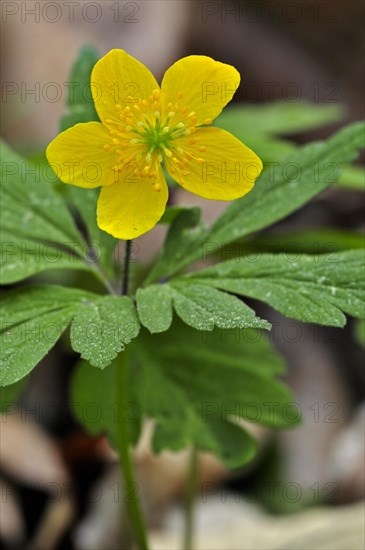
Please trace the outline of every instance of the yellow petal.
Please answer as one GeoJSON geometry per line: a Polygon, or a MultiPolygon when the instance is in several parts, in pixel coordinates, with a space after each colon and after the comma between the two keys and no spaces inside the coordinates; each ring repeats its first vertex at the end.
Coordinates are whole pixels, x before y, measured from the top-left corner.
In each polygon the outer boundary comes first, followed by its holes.
{"type": "Polygon", "coordinates": [[[86,188],[94,188],[103,185],[109,185],[115,182],[115,174],[112,168],[115,163],[116,155],[110,151],[106,152],[103,146],[111,141],[109,133],[102,123],[95,122],[77,124],[58,135],[47,147],[46,154],[48,161],[58,176],[63,182],[86,188]]]}
{"type": "Polygon", "coordinates": [[[164,213],[168,196],[168,188],[162,171],[160,167],[159,179],[160,178],[161,191],[156,191],[153,186],[154,180],[151,178],[144,178],[140,176],[138,172],[136,174],[130,173],[119,182],[108,187],[103,187],[98,201],[97,210],[97,222],[100,228],[118,238],[127,240],[135,238],[148,231],[153,228],[164,213]]]}
{"type": "Polygon", "coordinates": [[[262,163],[258,156],[231,134],[219,128],[211,127],[209,128],[200,128],[191,136],[187,136],[176,140],[176,147],[181,147],[184,151],[184,156],[188,161],[183,168],[172,164],[170,159],[166,162],[167,169],[172,177],[183,187],[189,191],[207,199],[211,199],[228,201],[241,197],[250,191],[256,179],[262,170],[262,163]]]}
{"type": "Polygon", "coordinates": [[[232,98],[240,82],[240,76],[237,70],[232,66],[216,61],[209,57],[203,56],[190,56],[181,59],[171,66],[164,75],[161,86],[161,110],[165,116],[170,111],[174,112],[174,107],[178,102],[179,110],[177,116],[185,109],[187,114],[194,112],[197,119],[196,125],[209,124],[209,120],[217,117],[225,106],[232,98]]]}
{"type": "Polygon", "coordinates": [[[146,99],[147,101],[154,90],[159,89],[159,85],[150,71],[140,62],[122,50],[118,49],[113,49],[98,61],[94,67],[91,76],[91,88],[96,110],[101,120],[104,122],[109,119],[114,120],[118,120],[118,112],[119,106],[123,109],[127,106],[132,106],[140,100],[146,99]]]}

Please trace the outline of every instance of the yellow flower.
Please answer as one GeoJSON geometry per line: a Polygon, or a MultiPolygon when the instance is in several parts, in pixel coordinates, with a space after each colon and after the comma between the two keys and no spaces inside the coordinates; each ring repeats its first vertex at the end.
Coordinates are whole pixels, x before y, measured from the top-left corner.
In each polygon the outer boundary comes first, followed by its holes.
{"type": "Polygon", "coordinates": [[[233,200],[249,192],[262,169],[261,160],[248,148],[228,132],[214,127],[207,127],[231,99],[240,82],[240,75],[234,67],[216,61],[206,56],[189,56],[178,61],[166,71],[160,87],[151,73],[145,66],[122,50],[114,49],[96,63],[91,76],[91,87],[95,106],[101,122],[80,123],[62,133],[51,142],[47,149],[47,158],[63,182],[86,188],[102,187],[97,207],[97,221],[100,228],[118,238],[132,239],[148,231],[158,222],[165,210],[168,194],[162,163],[171,177],[185,189],[207,199],[233,200]]]}

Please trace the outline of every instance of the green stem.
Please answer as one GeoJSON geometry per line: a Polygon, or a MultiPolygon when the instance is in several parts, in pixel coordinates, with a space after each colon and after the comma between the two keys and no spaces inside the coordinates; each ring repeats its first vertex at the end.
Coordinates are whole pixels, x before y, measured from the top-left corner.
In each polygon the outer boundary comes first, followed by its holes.
{"type": "Polygon", "coordinates": [[[198,481],[198,454],[196,449],[194,446],[191,450],[190,457],[187,481],[186,489],[185,512],[185,528],[183,546],[184,550],[193,550],[194,526],[194,516],[195,504],[198,481]]]}
{"type": "Polygon", "coordinates": [[[127,494],[126,503],[128,514],[138,546],[139,550],[148,550],[147,538],[143,515],[140,504],[138,487],[135,478],[129,443],[130,440],[127,420],[121,412],[127,410],[128,404],[128,373],[127,350],[125,349],[119,356],[120,359],[117,370],[117,393],[120,416],[119,414],[118,440],[119,460],[122,478],[127,494]]]}
{"type": "Polygon", "coordinates": [[[132,240],[127,240],[126,243],[125,257],[124,262],[124,266],[122,284],[121,293],[122,295],[126,295],[128,294],[129,284],[129,277],[130,265],[132,249],[132,240]]]}
{"type": "MultiPolygon", "coordinates": [[[[130,440],[127,418],[121,412],[127,410],[129,404],[128,391],[128,361],[127,348],[117,357],[120,359],[117,370],[117,396],[120,413],[118,429],[118,440],[119,460],[122,479],[125,485],[127,494],[126,504],[129,518],[139,550],[148,550],[147,535],[142,510],[140,505],[138,485],[135,480],[133,465],[129,444],[130,440]]],[[[129,271],[132,247],[132,241],[127,241],[122,283],[122,294],[127,296],[129,284],[129,271]]]]}
{"type": "Polygon", "coordinates": [[[117,293],[114,287],[105,273],[102,268],[102,267],[97,264],[96,264],[94,272],[96,276],[102,283],[111,295],[116,295],[117,293]]]}

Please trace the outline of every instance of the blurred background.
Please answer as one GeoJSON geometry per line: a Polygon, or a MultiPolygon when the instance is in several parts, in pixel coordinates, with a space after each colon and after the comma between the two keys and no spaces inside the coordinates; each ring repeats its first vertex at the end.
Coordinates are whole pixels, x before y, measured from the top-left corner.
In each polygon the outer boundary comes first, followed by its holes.
{"type": "MultiPolygon", "coordinates": [[[[284,136],[293,145],[327,137],[347,122],[364,118],[364,4],[357,0],[314,1],[310,0],[214,1],[61,1],[23,2],[3,0],[1,7],[2,136],[16,151],[30,155],[39,153],[58,132],[59,119],[65,112],[70,67],[84,44],[94,45],[102,56],[112,48],[122,48],[148,66],[159,80],[174,61],[189,54],[203,54],[235,66],[242,75],[242,82],[233,102],[250,105],[271,105],[277,101],[295,103],[302,100],[339,107],[343,112],[329,124],[284,136]]],[[[305,420],[296,430],[276,432],[250,425],[261,446],[256,461],[240,471],[228,472],[212,456],[200,456],[200,485],[196,499],[197,528],[196,549],[362,549],[364,545],[363,501],[364,493],[364,411],[363,330],[350,319],[344,330],[321,328],[287,320],[261,304],[255,304],[258,313],[276,326],[271,341],[284,358],[288,369],[287,381],[293,389],[305,420]]],[[[72,416],[69,405],[68,383],[77,360],[65,342],[59,344],[31,374],[21,398],[21,405],[1,419],[1,504],[0,539],[5,548],[64,549],[120,549],[119,505],[113,491],[119,479],[115,454],[103,436],[89,437],[72,416]]],[[[187,453],[164,453],[154,458],[148,448],[149,427],[135,454],[139,478],[154,549],[179,549],[187,453]]],[[[295,214],[264,233],[268,239],[312,230],[313,242],[305,242],[310,251],[319,240],[313,231],[328,231],[327,243],[337,246],[345,234],[356,243],[363,228],[363,192],[334,186],[295,214]]],[[[150,259],[160,247],[165,231],[159,227],[138,241],[137,260],[150,259]]],[[[215,219],[225,205],[188,195],[178,190],[175,203],[200,205],[208,222],[215,219]]],[[[255,135],[255,123],[244,132],[255,135]]],[[[67,280],[74,284],[73,275],[67,273],[67,280]]]]}

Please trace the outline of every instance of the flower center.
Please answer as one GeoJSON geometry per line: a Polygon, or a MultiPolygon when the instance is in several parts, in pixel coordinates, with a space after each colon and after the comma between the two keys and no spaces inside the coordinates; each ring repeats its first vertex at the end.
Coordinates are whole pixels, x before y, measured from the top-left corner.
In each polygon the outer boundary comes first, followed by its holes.
{"type": "MultiPolygon", "coordinates": [[[[115,104],[115,110],[120,121],[108,119],[104,122],[108,129],[111,137],[111,142],[104,145],[104,151],[116,153],[116,164],[111,168],[117,172],[122,172],[133,166],[135,175],[153,179],[153,186],[156,191],[161,190],[160,177],[161,173],[160,164],[164,161],[169,167],[170,173],[177,174],[177,179],[183,184],[183,177],[189,175],[186,167],[192,158],[203,163],[204,159],[184,150],[178,143],[173,143],[179,138],[193,134],[196,130],[197,119],[194,112],[188,113],[187,106],[181,107],[181,101],[184,96],[183,92],[178,93],[175,104],[171,103],[167,104],[167,114],[161,119],[160,90],[156,89],[149,98],[137,101],[131,97],[127,98],[129,104],[123,109],[121,105],[115,104]]],[[[209,125],[212,121],[207,119],[203,122],[209,125]]],[[[194,145],[197,140],[192,139],[189,144],[194,145]]],[[[204,151],[206,147],[200,146],[198,151],[204,151]]]]}

